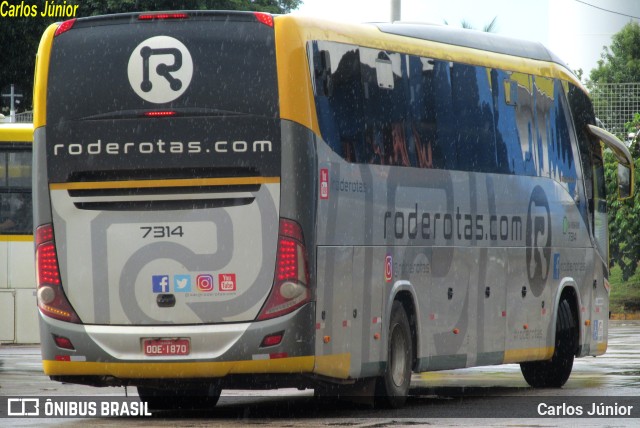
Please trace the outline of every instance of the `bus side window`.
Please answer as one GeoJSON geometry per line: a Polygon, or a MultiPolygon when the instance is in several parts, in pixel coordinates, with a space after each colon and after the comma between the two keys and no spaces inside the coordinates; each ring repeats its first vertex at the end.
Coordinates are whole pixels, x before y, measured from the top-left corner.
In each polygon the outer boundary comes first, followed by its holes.
{"type": "Polygon", "coordinates": [[[32,234],[32,209],[31,186],[31,152],[27,150],[2,150],[0,154],[0,234],[32,234]]]}
{"type": "Polygon", "coordinates": [[[337,154],[349,162],[356,162],[356,147],[364,144],[364,130],[362,114],[362,106],[363,98],[360,74],[360,53],[357,47],[343,44],[324,42],[311,42],[316,92],[315,101],[319,124],[322,137],[337,154]]]}

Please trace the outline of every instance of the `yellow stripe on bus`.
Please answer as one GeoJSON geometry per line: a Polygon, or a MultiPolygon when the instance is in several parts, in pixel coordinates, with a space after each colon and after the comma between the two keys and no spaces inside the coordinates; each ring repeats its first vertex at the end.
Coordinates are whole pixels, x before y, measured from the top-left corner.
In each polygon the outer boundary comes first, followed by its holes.
{"type": "Polygon", "coordinates": [[[344,353],[342,354],[327,355],[321,356],[316,356],[314,373],[326,376],[342,379],[346,379],[349,378],[351,357],[350,353],[344,353]]]}
{"type": "Polygon", "coordinates": [[[192,378],[221,377],[233,374],[299,373],[311,373],[314,366],[314,356],[306,356],[263,360],[255,360],[224,362],[137,362],[133,363],[107,362],[91,362],[69,361],[43,360],[44,373],[49,376],[78,375],[114,376],[121,378],[192,378]]]}
{"type": "Polygon", "coordinates": [[[50,56],[54,33],[60,23],[53,23],[45,31],[39,45],[36,57],[35,78],[33,91],[34,109],[34,129],[46,125],[46,103],[47,99],[46,94],[48,82],[50,56]]]}
{"type": "Polygon", "coordinates": [[[0,233],[0,242],[33,242],[33,235],[4,235],[0,233]]]}
{"type": "Polygon", "coordinates": [[[24,123],[4,123],[0,125],[0,142],[9,142],[13,143],[17,142],[26,143],[31,143],[33,139],[33,125],[24,123]]]}
{"type": "Polygon", "coordinates": [[[150,188],[187,187],[214,186],[223,186],[250,185],[261,184],[280,183],[280,177],[239,177],[237,178],[218,178],[184,179],[152,180],[107,181],[109,182],[81,182],[59,183],[50,183],[50,190],[77,190],[100,189],[150,188]]]}
{"type": "Polygon", "coordinates": [[[554,350],[554,346],[549,347],[529,348],[523,349],[519,349],[509,350],[505,351],[504,359],[503,364],[540,360],[549,360],[553,356],[554,350]]]}

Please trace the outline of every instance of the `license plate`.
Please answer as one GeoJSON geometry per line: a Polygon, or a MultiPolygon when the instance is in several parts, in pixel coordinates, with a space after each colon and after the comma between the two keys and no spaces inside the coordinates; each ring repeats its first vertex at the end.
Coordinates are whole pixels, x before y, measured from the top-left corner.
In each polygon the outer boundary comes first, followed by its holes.
{"type": "Polygon", "coordinates": [[[174,356],[189,355],[190,351],[190,343],[189,339],[143,339],[143,351],[146,356],[174,356]]]}

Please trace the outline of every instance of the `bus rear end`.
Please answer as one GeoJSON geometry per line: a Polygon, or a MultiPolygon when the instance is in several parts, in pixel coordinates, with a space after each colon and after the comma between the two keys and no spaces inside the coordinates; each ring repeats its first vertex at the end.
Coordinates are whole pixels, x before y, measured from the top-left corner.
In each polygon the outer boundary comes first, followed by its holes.
{"type": "Polygon", "coordinates": [[[298,219],[280,217],[281,139],[273,19],[269,14],[189,12],[185,13],[127,14],[68,21],[47,30],[40,44],[36,74],[35,169],[38,173],[35,189],[36,254],[42,350],[45,373],[56,380],[101,385],[138,385],[142,396],[184,395],[185,391],[214,396],[218,379],[229,375],[296,374],[313,371],[313,313],[305,237],[298,219]]]}

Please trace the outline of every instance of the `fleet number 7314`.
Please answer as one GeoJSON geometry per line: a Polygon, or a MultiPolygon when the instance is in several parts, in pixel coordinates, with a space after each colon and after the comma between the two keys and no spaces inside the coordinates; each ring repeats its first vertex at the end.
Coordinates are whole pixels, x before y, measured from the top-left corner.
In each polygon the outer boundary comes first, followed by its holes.
{"type": "Polygon", "coordinates": [[[157,239],[173,237],[183,237],[184,234],[182,226],[141,226],[140,230],[144,231],[142,238],[157,238],[157,239]]]}

